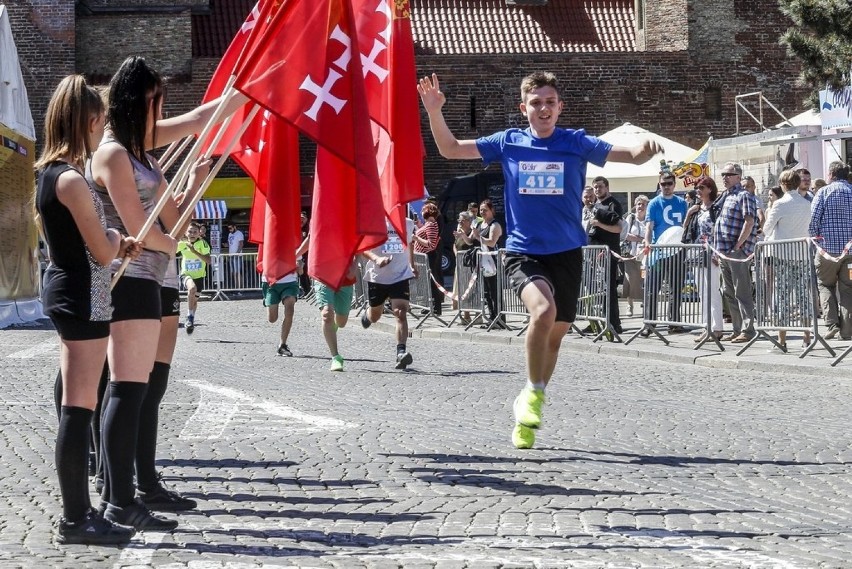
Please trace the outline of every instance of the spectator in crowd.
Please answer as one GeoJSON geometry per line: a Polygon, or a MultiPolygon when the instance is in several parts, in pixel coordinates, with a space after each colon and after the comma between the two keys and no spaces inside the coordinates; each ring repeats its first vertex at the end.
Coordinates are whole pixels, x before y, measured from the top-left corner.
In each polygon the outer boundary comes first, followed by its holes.
{"type": "MultiPolygon", "coordinates": [[[[480,205],[480,214],[482,221],[472,229],[471,238],[479,242],[484,255],[497,250],[498,242],[503,233],[502,227],[495,217],[493,205],[490,199],[484,199],[480,205]]],[[[498,275],[483,276],[483,293],[487,315],[487,322],[481,326],[488,329],[499,316],[499,298],[500,292],[499,288],[498,275]]],[[[499,319],[496,326],[505,328],[505,323],[499,319]]],[[[479,263],[480,271],[484,263],[479,263]]],[[[493,257],[496,264],[497,257],[493,257]]]]}
{"type": "Polygon", "coordinates": [[[812,202],[814,195],[811,191],[811,174],[809,170],[803,166],[798,166],[794,171],[800,176],[800,184],[798,190],[801,195],[809,202],[812,202]]]}
{"type": "Polygon", "coordinates": [[[471,219],[474,226],[481,223],[482,219],[479,215],[479,204],[476,202],[469,202],[467,210],[470,215],[471,215],[471,219]]]}
{"type": "Polygon", "coordinates": [[[582,214],[582,226],[587,235],[591,228],[591,222],[594,216],[594,206],[596,199],[594,189],[592,186],[585,186],[581,197],[583,205],[582,214]]]}
{"type": "Polygon", "coordinates": [[[821,246],[825,253],[818,251],[815,262],[822,311],[828,330],[824,337],[831,340],[839,334],[845,340],[852,338],[852,272],[848,268],[852,261],[849,247],[852,240],[852,186],[847,179],[850,172],[849,166],[839,160],[829,164],[828,183],[813,200],[809,228],[810,237],[822,238],[821,246]]]}
{"type": "Polygon", "coordinates": [[[381,317],[385,302],[389,300],[396,322],[396,369],[405,370],[413,361],[413,357],[407,349],[408,328],[407,315],[409,309],[410,289],[409,281],[417,275],[413,248],[409,242],[409,236],[413,236],[415,226],[412,220],[406,219],[406,232],[400,236],[388,219],[386,223],[388,237],[386,242],[376,248],[363,252],[362,256],[366,261],[364,276],[367,288],[368,306],[361,318],[362,327],[367,328],[381,317]]]}
{"type": "Polygon", "coordinates": [[[627,231],[625,242],[628,247],[622,250],[622,256],[629,256],[624,262],[624,270],[623,295],[626,299],[628,304],[627,316],[632,317],[634,313],[634,301],[643,302],[643,280],[641,270],[641,259],[642,249],[641,244],[644,240],[647,208],[650,199],[644,195],[640,195],[634,201],[634,210],[626,217],[627,231]]]}
{"type": "MultiPolygon", "coordinates": [[[[457,269],[454,276],[452,306],[454,311],[458,310],[460,297],[465,291],[459,287],[467,287],[467,283],[460,283],[458,277],[459,272],[458,269],[460,263],[458,253],[479,246],[479,243],[472,240],[469,236],[471,232],[473,222],[475,218],[471,215],[469,211],[461,211],[458,217],[458,224],[456,229],[453,233],[455,239],[453,249],[457,269]]],[[[460,318],[464,324],[469,324],[471,320],[470,312],[463,312],[460,318]]]]}
{"type": "MultiPolygon", "coordinates": [[[[643,253],[648,269],[645,284],[648,299],[644,307],[645,319],[651,321],[657,320],[658,295],[664,281],[668,282],[671,291],[681,291],[685,277],[684,263],[685,257],[682,250],[676,253],[655,251],[653,255],[649,255],[651,244],[657,244],[663,234],[673,228],[680,229],[685,219],[688,205],[682,197],[675,195],[676,178],[671,171],[663,171],[659,177],[660,194],[651,200],[648,207],[643,253]]],[[[682,295],[673,292],[670,296],[667,318],[671,322],[680,322],[682,295]]],[[[669,334],[685,333],[685,329],[679,325],[669,325],[669,334]]],[[[656,325],[651,324],[645,326],[641,332],[642,337],[648,337],[656,325]]]]}
{"type": "Polygon", "coordinates": [[[758,234],[762,231],[765,219],[765,215],[764,206],[761,200],[756,193],[756,185],[752,176],[745,176],[743,179],[743,188],[751,194],[755,198],[755,202],[757,206],[757,210],[758,234]]]}
{"type": "MultiPolygon", "coordinates": [[[[623,210],[621,204],[609,193],[609,181],[604,176],[597,176],[593,181],[593,188],[596,200],[593,210],[593,216],[589,224],[589,245],[605,245],[611,252],[620,252],[621,221],[623,210]]],[[[617,283],[618,267],[616,258],[610,255],[608,314],[609,323],[618,335],[623,333],[620,316],[617,283]]],[[[592,331],[591,326],[588,331],[592,331]]]]}
{"type": "Polygon", "coordinates": [[[819,192],[821,188],[826,187],[827,183],[823,178],[817,178],[813,180],[812,192],[814,196],[819,192]]]}
{"type": "MultiPolygon", "coordinates": [[[[421,209],[421,216],[425,222],[412,235],[414,252],[426,254],[434,279],[439,280],[441,275],[432,270],[436,256],[440,262],[440,238],[438,220],[439,213],[437,207],[434,203],[426,202],[421,209]]],[[[423,310],[422,314],[429,314],[442,315],[443,293],[439,290],[435,280],[430,280],[431,295],[433,305],[431,309],[427,308],[423,310]]]]}
{"type": "MultiPolygon", "coordinates": [[[[780,326],[793,326],[794,309],[800,309],[810,296],[806,293],[811,287],[804,279],[809,280],[809,267],[796,260],[782,258],[780,250],[776,251],[776,246],[767,246],[766,251],[771,277],[771,285],[769,299],[776,320],[780,326]]],[[[800,181],[798,173],[791,170],[784,170],[778,179],[785,194],[775,202],[769,210],[764,228],[766,242],[794,239],[807,238],[810,218],[810,203],[797,191],[800,181]]],[[[786,331],[780,330],[778,334],[778,342],[786,348],[786,331]]],[[[805,332],[804,339],[806,347],[810,342],[810,332],[805,332]]]]}
{"type": "Polygon", "coordinates": [[[722,168],[721,175],[726,191],[722,199],[721,209],[714,225],[713,244],[722,255],[720,263],[723,283],[723,293],[727,299],[731,314],[733,333],[722,339],[736,343],[747,343],[755,335],[754,322],[754,303],[751,272],[751,262],[748,258],[753,254],[757,231],[757,206],[755,198],[741,186],[742,169],[739,164],[728,162],[722,168]]]}
{"type": "Polygon", "coordinates": [[[236,290],[235,294],[239,295],[243,285],[242,279],[243,259],[241,254],[243,250],[245,236],[242,231],[240,231],[234,223],[229,223],[228,228],[229,232],[227,240],[231,278],[230,287],[236,290]]]}
{"type": "MultiPolygon", "coordinates": [[[[706,323],[709,315],[710,332],[717,339],[721,339],[723,335],[723,322],[720,271],[718,259],[713,255],[708,268],[707,263],[707,255],[703,253],[695,269],[695,278],[702,301],[702,321],[706,323]]],[[[685,227],[689,225],[692,218],[697,215],[698,234],[696,243],[706,243],[712,246],[714,220],[719,211],[713,209],[718,196],[718,189],[713,179],[703,175],[696,183],[696,191],[700,203],[691,206],[687,212],[687,217],[684,223],[685,227]]],[[[708,338],[706,328],[703,333],[694,340],[697,344],[708,338]]]]}
{"type": "MultiPolygon", "coordinates": [[[[784,196],[785,190],[780,186],[774,186],[770,188],[768,197],[769,201],[767,207],[767,211],[774,206],[778,199],[784,196]]],[[[768,234],[764,230],[765,238],[768,238],[768,234]]]]}

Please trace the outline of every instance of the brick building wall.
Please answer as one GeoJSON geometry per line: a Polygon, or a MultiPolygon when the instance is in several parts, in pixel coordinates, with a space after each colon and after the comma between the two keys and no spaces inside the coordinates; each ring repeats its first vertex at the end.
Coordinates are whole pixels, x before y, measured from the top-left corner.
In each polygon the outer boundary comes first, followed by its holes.
{"type": "MultiPolygon", "coordinates": [[[[537,56],[533,67],[529,55],[501,55],[463,56],[418,54],[418,75],[437,72],[449,99],[444,111],[450,126],[460,138],[474,138],[510,126],[526,125],[518,109],[520,79],[534,69],[550,69],[558,74],[565,106],[560,125],[583,128],[598,135],[627,121],[693,147],[702,145],[710,132],[716,137],[730,136],[735,130],[734,95],[759,90],[788,116],[798,113],[805,93],[793,85],[799,69],[776,42],[787,23],[772,0],[644,0],[647,9],[643,51],[624,53],[588,53],[546,54],[537,56]]],[[[104,81],[128,54],[141,54],[168,79],[165,112],[174,115],[198,104],[218,61],[210,58],[191,58],[190,12],[202,10],[210,3],[205,0],[183,0],[166,5],[154,0],[85,0],[91,10],[74,12],[74,0],[7,1],[35,118],[39,121],[52,88],[65,75],[77,70],[104,81]],[[170,13],[156,12],[166,6],[170,13]]],[[[426,181],[432,193],[440,191],[452,177],[481,170],[481,162],[451,162],[440,158],[432,141],[425,114],[421,110],[422,126],[428,155],[425,162],[426,181]]],[[[311,142],[303,142],[302,175],[312,175],[315,151],[311,142]]],[[[239,175],[235,166],[228,166],[223,175],[239,175]]]]}
{"type": "Polygon", "coordinates": [[[43,118],[51,93],[61,79],[75,71],[75,15],[74,0],[16,0],[0,2],[7,8],[11,26],[29,99],[37,137],[41,139],[43,131],[43,118]]]}

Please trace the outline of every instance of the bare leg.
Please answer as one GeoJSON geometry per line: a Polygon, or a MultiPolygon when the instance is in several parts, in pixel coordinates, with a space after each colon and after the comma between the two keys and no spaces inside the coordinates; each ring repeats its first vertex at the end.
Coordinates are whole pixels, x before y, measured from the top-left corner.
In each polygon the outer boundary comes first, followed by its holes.
{"type": "Polygon", "coordinates": [[[332,357],[339,354],[337,340],[337,334],[335,328],[335,320],[336,314],[332,306],[328,305],[323,307],[322,312],[322,327],[323,335],[332,357]]]}
{"type": "Polygon", "coordinates": [[[555,321],[556,315],[556,305],[549,287],[546,282],[540,279],[536,279],[523,288],[521,298],[530,315],[530,321],[525,341],[527,371],[529,380],[533,383],[542,383],[547,385],[554,371],[562,338],[570,327],[570,323],[555,321]]]}
{"type": "Polygon", "coordinates": [[[397,344],[407,344],[408,330],[407,313],[409,308],[409,302],[401,299],[393,299],[391,302],[392,311],[396,319],[396,334],[397,344]]]}
{"type": "Polygon", "coordinates": [[[284,316],[281,325],[281,343],[286,344],[292,326],[294,315],[294,308],[297,298],[288,296],[283,300],[284,310],[284,316]]]}

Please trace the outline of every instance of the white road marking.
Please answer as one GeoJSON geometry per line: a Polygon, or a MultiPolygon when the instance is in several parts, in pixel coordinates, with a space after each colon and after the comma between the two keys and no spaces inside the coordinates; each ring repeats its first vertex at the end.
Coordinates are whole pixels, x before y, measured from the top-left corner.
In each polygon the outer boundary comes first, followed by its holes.
{"type": "Polygon", "coordinates": [[[55,338],[50,340],[42,342],[29,348],[12,353],[6,356],[7,358],[24,359],[30,359],[53,353],[58,353],[59,349],[58,343],[55,338]]]}
{"type": "Polygon", "coordinates": [[[129,566],[135,566],[148,567],[152,566],[152,559],[158,548],[166,536],[166,532],[156,532],[144,531],[138,533],[130,543],[123,549],[119,558],[113,565],[113,569],[125,568],[129,566]]]}
{"type": "Polygon", "coordinates": [[[307,414],[290,407],[269,400],[257,399],[238,390],[197,380],[184,382],[199,389],[201,393],[201,399],[195,412],[187,421],[179,437],[181,439],[219,439],[241,406],[247,406],[259,409],[267,414],[294,422],[308,425],[314,429],[329,430],[352,428],[354,424],[326,416],[307,414]]]}

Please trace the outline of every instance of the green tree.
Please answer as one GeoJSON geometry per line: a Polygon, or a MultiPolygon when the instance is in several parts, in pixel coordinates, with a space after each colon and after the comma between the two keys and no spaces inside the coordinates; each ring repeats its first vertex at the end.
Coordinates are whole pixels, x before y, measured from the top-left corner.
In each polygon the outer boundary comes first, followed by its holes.
{"type": "Polygon", "coordinates": [[[780,0],[780,9],[793,20],[793,26],[781,37],[781,43],[787,47],[789,53],[802,61],[803,66],[800,81],[812,91],[806,100],[815,110],[819,110],[818,92],[827,87],[833,90],[840,90],[850,85],[852,70],[852,2],[848,0],[780,0]]]}

